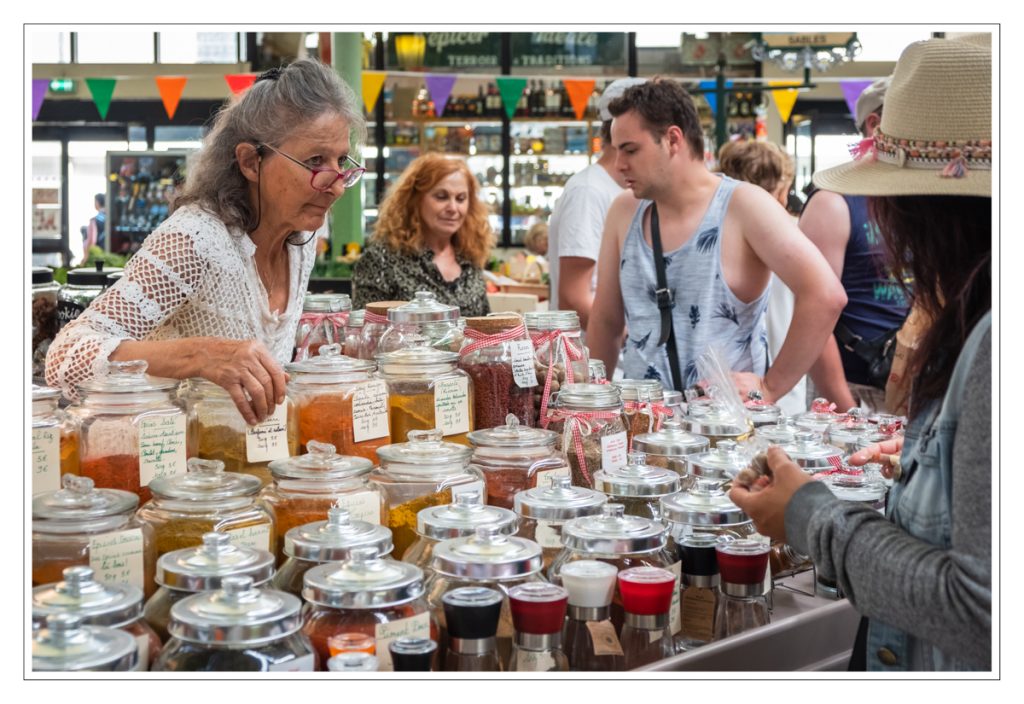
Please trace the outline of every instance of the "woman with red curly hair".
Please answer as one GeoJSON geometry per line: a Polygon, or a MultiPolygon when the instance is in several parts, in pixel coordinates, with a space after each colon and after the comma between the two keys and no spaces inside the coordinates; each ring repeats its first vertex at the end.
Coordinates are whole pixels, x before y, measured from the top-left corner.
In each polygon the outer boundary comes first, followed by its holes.
{"type": "Polygon", "coordinates": [[[353,303],[357,309],[375,301],[412,300],[417,291],[432,291],[441,302],[459,307],[463,316],[481,316],[490,312],[482,271],[494,242],[486,205],[479,199],[477,182],[463,160],[429,152],[414,160],[400,177],[381,204],[375,230],[353,272],[353,303]]]}

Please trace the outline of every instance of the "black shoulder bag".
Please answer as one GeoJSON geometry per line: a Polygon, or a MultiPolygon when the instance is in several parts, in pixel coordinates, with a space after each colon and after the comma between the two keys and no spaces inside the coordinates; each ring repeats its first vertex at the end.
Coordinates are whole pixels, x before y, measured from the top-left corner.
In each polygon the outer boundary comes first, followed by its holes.
{"type": "Polygon", "coordinates": [[[855,334],[843,324],[837,322],[834,331],[838,342],[847,350],[855,355],[867,365],[870,386],[881,390],[885,389],[895,354],[896,336],[901,327],[895,328],[872,340],[866,340],[861,336],[855,334]]]}
{"type": "Polygon", "coordinates": [[[661,317],[661,328],[659,342],[659,346],[667,344],[667,351],[672,379],[672,388],[682,393],[684,381],[681,374],[672,318],[672,312],[674,308],[674,293],[668,286],[660,232],[659,220],[656,203],[651,204],[651,233],[657,282],[656,298],[661,317]]]}

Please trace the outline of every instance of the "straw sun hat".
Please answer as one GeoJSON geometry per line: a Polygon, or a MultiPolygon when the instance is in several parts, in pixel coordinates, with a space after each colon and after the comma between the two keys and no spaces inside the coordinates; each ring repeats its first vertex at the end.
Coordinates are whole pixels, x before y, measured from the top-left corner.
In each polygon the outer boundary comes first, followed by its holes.
{"type": "Polygon", "coordinates": [[[886,95],[880,126],[871,139],[865,140],[854,149],[856,161],[816,173],[812,180],[820,188],[848,195],[885,196],[912,195],[946,195],[991,196],[992,137],[991,114],[991,46],[972,37],[961,39],[934,39],[913,43],[904,50],[896,66],[886,95]]]}

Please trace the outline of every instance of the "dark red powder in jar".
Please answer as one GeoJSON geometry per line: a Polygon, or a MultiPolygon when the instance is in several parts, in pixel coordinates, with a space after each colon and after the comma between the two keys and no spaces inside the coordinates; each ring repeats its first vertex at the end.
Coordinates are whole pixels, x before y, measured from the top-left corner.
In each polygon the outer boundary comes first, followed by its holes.
{"type": "Polygon", "coordinates": [[[82,460],[80,466],[80,475],[93,479],[95,488],[116,489],[137,493],[140,500],[140,506],[151,499],[151,493],[149,487],[140,487],[140,460],[138,455],[121,455],[94,457],[82,460]]]}
{"type": "Polygon", "coordinates": [[[618,576],[618,584],[622,599],[624,611],[639,615],[655,615],[669,612],[675,584],[675,577],[673,573],[661,568],[653,567],[637,567],[621,571],[618,576]]]}
{"type": "Polygon", "coordinates": [[[513,587],[509,593],[509,601],[515,630],[521,633],[540,634],[556,633],[561,631],[564,624],[567,605],[568,593],[564,588],[544,583],[530,583],[513,587]]]}
{"type": "Polygon", "coordinates": [[[716,546],[718,564],[721,581],[736,584],[746,584],[751,585],[760,584],[764,582],[769,560],[770,546],[752,541],[744,540],[716,546]]]}
{"type": "Polygon", "coordinates": [[[468,373],[473,382],[475,429],[487,429],[505,425],[507,414],[514,414],[521,424],[528,427],[535,427],[536,422],[532,388],[521,388],[516,384],[510,364],[501,362],[460,364],[461,368],[468,373]]]}

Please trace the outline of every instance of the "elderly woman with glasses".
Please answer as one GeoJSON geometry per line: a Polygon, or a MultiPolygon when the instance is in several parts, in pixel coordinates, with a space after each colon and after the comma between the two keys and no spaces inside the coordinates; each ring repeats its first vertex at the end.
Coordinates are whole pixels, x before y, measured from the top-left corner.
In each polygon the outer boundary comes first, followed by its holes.
{"type": "Polygon", "coordinates": [[[74,400],[79,384],[106,371],[111,361],[146,360],[151,375],[174,378],[202,377],[226,389],[249,424],[265,419],[284,398],[286,377],[281,365],[290,359],[302,302],[315,257],[315,231],[323,226],[330,206],[361,177],[363,170],[349,152],[366,135],[362,113],[353,93],[330,68],[314,61],[303,60],[264,73],[242,97],[224,108],[188,168],[184,187],[175,202],[173,214],[153,231],[127,265],[123,277],[61,331],[47,354],[46,381],[74,400]]]}

